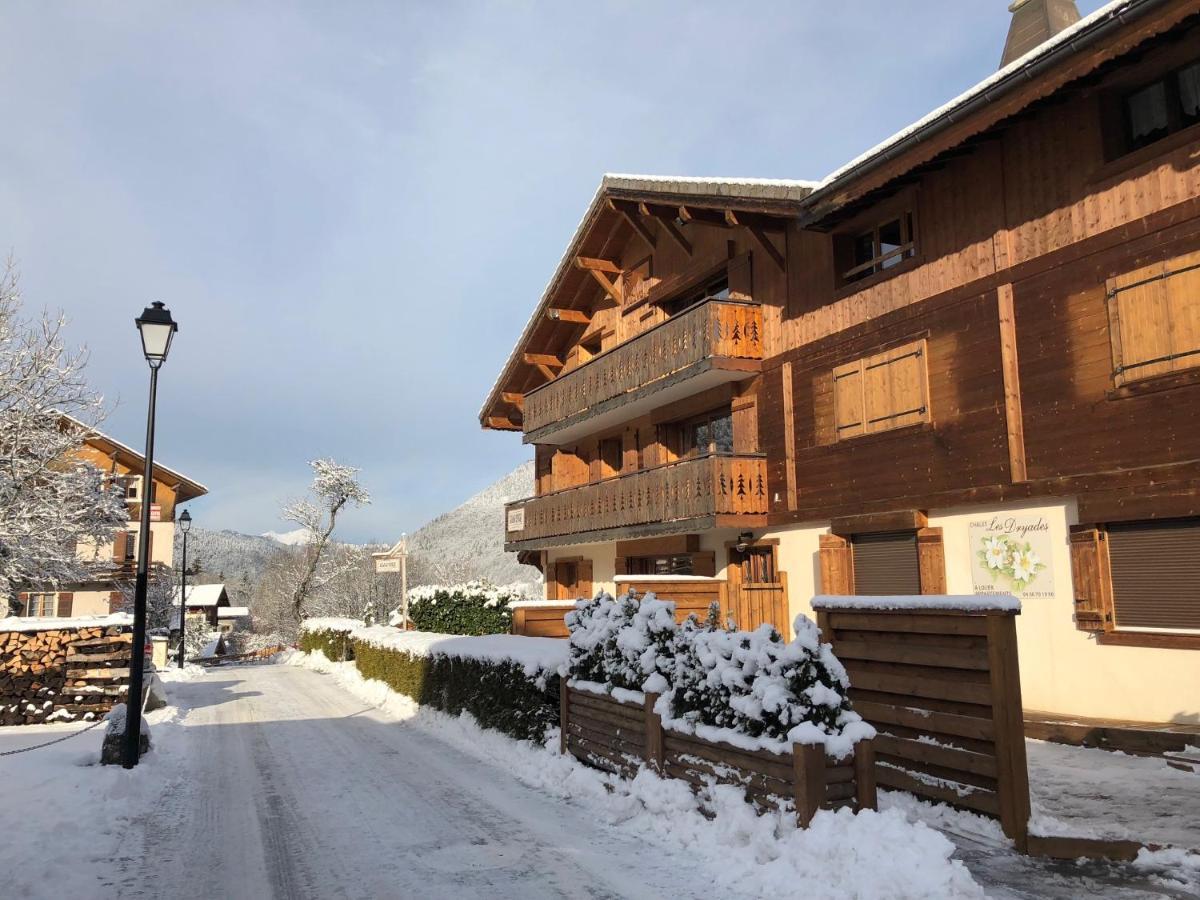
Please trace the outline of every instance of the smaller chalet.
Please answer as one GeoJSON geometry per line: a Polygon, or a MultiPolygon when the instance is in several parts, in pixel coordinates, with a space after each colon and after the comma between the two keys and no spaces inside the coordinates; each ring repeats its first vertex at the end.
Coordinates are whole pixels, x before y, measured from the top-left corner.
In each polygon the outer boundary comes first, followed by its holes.
{"type": "MultiPolygon", "coordinates": [[[[249,617],[249,608],[242,606],[237,607],[231,606],[225,584],[206,584],[204,585],[188,585],[186,595],[186,609],[189,616],[203,616],[210,627],[224,631],[228,631],[232,629],[237,620],[249,617]]],[[[177,609],[180,603],[180,589],[176,587],[171,604],[177,609]]]]}

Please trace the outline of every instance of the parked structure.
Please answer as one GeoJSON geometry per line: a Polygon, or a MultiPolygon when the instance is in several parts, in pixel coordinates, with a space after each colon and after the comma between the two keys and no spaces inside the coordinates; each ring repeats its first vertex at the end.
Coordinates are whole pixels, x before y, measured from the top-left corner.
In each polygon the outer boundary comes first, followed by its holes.
{"type": "Polygon", "coordinates": [[[719,597],[745,627],[769,620],[783,631],[814,594],[1015,593],[1025,601],[1018,627],[1025,706],[1032,710],[1149,721],[1183,721],[1200,713],[1200,489],[1200,163],[1200,1],[1120,0],[1083,19],[1052,0],[1017,2],[1003,70],[820,182],[606,176],[479,415],[484,428],[518,431],[536,448],[536,495],[506,509],[506,546],[543,567],[551,600],[628,586],[719,597]]]}
{"type": "MultiPolygon", "coordinates": [[[[99,570],[93,580],[50,590],[21,592],[18,596],[17,615],[36,617],[59,617],[105,615],[119,610],[125,601],[121,587],[132,583],[136,571],[141,505],[147,498],[143,483],[144,457],[133,449],[98,431],[87,429],[78,455],[108,473],[116,489],[124,493],[128,510],[128,526],[116,534],[112,543],[102,547],[81,543],[78,548],[79,558],[98,563],[99,570]]],[[[175,520],[178,505],[207,494],[207,488],[175,471],[156,463],[148,498],[151,505],[151,525],[149,559],[152,572],[165,575],[172,569],[175,520]]]]}

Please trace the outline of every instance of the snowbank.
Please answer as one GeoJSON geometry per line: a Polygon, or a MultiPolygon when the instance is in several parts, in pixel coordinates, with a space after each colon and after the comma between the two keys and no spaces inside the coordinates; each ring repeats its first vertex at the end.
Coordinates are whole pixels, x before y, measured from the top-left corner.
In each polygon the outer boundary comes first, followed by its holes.
{"type": "Polygon", "coordinates": [[[350,618],[327,617],[329,618],[310,618],[303,621],[300,626],[300,632],[316,632],[325,631],[341,633],[348,633],[364,626],[361,620],[350,618]]]}
{"type": "MultiPolygon", "coordinates": [[[[962,863],[952,859],[953,843],[922,823],[909,823],[902,811],[818,812],[808,829],[799,829],[791,812],[769,812],[760,816],[745,802],[742,789],[718,784],[696,796],[686,783],[641,771],[634,780],[624,780],[584,766],[573,758],[547,749],[557,743],[557,735],[550,735],[544,748],[480,728],[468,715],[454,717],[416,704],[379,681],[365,679],[351,664],[332,664],[324,658],[298,653],[288,662],[330,674],[342,687],[404,725],[420,729],[537,790],[588,810],[599,820],[651,844],[683,849],[701,858],[720,860],[706,895],[804,896],[808,900],[844,900],[885,897],[895,900],[979,898],[985,896],[962,863]]],[[[681,895],[690,895],[685,872],[681,874],[681,895]]]]}
{"type": "Polygon", "coordinates": [[[977,595],[892,595],[888,596],[834,595],[819,595],[812,598],[811,605],[814,610],[835,609],[852,609],[894,611],[899,610],[924,609],[970,611],[1021,611],[1020,601],[1013,596],[1002,594],[981,594],[977,595]]]}
{"type": "Polygon", "coordinates": [[[133,616],[126,613],[116,613],[105,616],[89,616],[54,618],[10,617],[0,618],[0,632],[31,632],[51,630],[66,630],[97,627],[132,626],[133,616]]]}

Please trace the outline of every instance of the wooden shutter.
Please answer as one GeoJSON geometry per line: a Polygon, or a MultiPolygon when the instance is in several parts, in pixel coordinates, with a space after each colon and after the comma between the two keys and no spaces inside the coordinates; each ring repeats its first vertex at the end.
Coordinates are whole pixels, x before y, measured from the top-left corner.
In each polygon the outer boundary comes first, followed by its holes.
{"type": "Polygon", "coordinates": [[[57,615],[60,617],[71,617],[73,610],[73,592],[59,592],[57,596],[57,615]]]}
{"type": "Polygon", "coordinates": [[[147,560],[146,558],[147,568],[153,562],[154,558],[153,552],[154,544],[154,533],[151,527],[148,533],[147,538],[147,560]]]}
{"type": "Polygon", "coordinates": [[[546,565],[545,574],[546,600],[555,600],[559,599],[558,583],[558,566],[557,562],[551,562],[546,565]]]}
{"type": "Polygon", "coordinates": [[[835,425],[838,441],[866,433],[864,413],[863,376],[862,360],[834,369],[834,395],[835,425]]]}
{"type": "Polygon", "coordinates": [[[1200,580],[1200,519],[1178,519],[1110,525],[1108,529],[1108,552],[1110,564],[1112,607],[1115,627],[1193,630],[1200,630],[1200,594],[1196,591],[1200,580]]]}
{"type": "Polygon", "coordinates": [[[852,539],[855,593],[861,595],[894,595],[913,596],[921,593],[921,584],[916,532],[894,532],[887,533],[855,535],[852,539]]]}
{"type": "Polygon", "coordinates": [[[892,429],[929,420],[926,394],[925,341],[920,341],[869,357],[862,364],[863,406],[866,432],[870,433],[892,429]]]}
{"type": "Polygon", "coordinates": [[[941,595],[946,593],[946,577],[943,535],[941,527],[923,528],[917,531],[917,549],[921,594],[941,595]]]}
{"type": "Polygon", "coordinates": [[[117,565],[121,565],[126,561],[127,545],[129,538],[129,533],[124,531],[120,531],[115,534],[114,541],[113,560],[117,565]]]}
{"type": "Polygon", "coordinates": [[[1076,625],[1079,630],[1091,632],[1106,631],[1111,620],[1111,582],[1109,576],[1109,560],[1106,533],[1094,527],[1073,526],[1070,535],[1070,550],[1076,625]]]}
{"type": "Polygon", "coordinates": [[[852,550],[849,542],[846,538],[836,535],[821,535],[819,541],[819,553],[821,580],[820,590],[823,595],[850,595],[855,593],[852,550]]]}
{"type": "Polygon", "coordinates": [[[577,582],[575,594],[575,599],[581,598],[590,599],[592,596],[593,564],[591,560],[581,560],[577,565],[577,582]]]}
{"type": "Polygon", "coordinates": [[[124,603],[123,595],[118,591],[111,591],[109,594],[109,613],[115,613],[120,611],[124,603]]]}
{"type": "Polygon", "coordinates": [[[1200,251],[1141,268],[1108,280],[1106,285],[1115,382],[1118,386],[1128,382],[1162,375],[1200,365],[1200,251]]]}
{"type": "Polygon", "coordinates": [[[27,617],[30,615],[29,604],[30,595],[29,592],[18,592],[18,600],[20,607],[20,614],[27,617]]]}

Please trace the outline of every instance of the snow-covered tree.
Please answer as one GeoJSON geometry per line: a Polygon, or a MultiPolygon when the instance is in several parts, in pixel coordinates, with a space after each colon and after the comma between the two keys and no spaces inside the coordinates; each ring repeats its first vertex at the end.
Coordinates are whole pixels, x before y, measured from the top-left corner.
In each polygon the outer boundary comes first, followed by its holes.
{"type": "Polygon", "coordinates": [[[303,562],[291,596],[293,612],[298,620],[306,618],[305,604],[311,595],[319,591],[348,567],[359,564],[361,560],[326,552],[340,512],[348,506],[361,506],[370,502],[369,494],[358,482],[358,469],[340,464],[331,459],[318,459],[310,462],[314,475],[309,496],[289,503],[283,509],[281,517],[307,530],[309,537],[303,548],[303,562]]]}
{"type": "Polygon", "coordinates": [[[0,596],[8,597],[23,586],[49,586],[85,579],[90,569],[100,564],[99,553],[79,554],[80,545],[98,548],[107,544],[127,517],[123,499],[98,467],[76,456],[88,431],[103,419],[103,400],[85,382],[86,350],[68,350],[63,335],[65,318],[46,314],[31,320],[23,318],[15,270],[10,262],[0,278],[0,596]]]}

